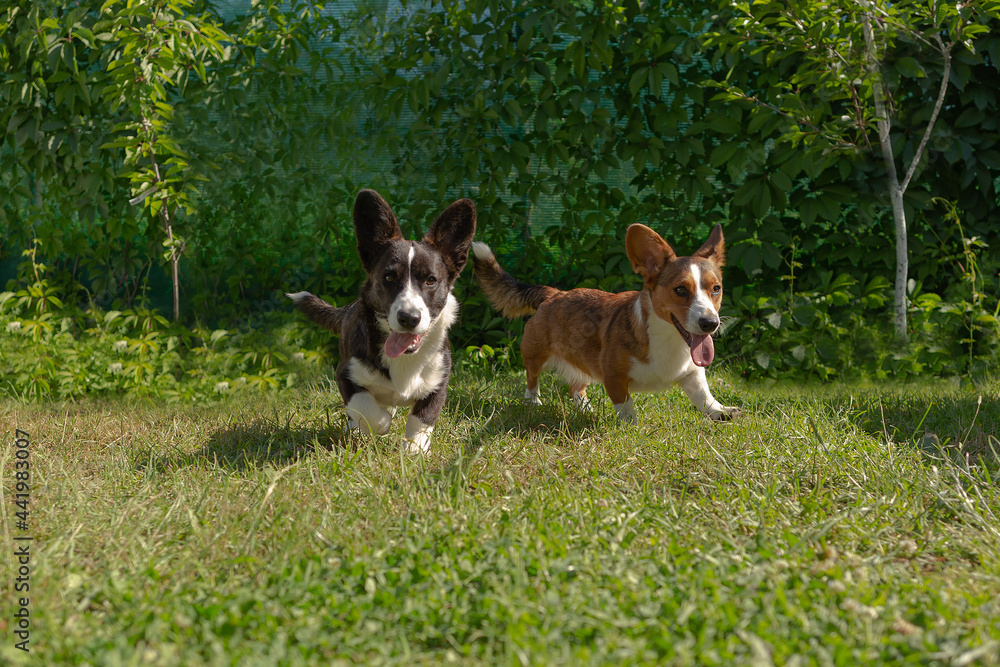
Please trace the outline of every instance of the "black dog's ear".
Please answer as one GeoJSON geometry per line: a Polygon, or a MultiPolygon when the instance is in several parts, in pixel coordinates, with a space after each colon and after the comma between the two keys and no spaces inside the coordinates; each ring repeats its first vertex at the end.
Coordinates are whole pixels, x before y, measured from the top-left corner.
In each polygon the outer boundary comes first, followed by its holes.
{"type": "Polygon", "coordinates": [[[358,243],[358,251],[366,271],[370,272],[373,268],[376,260],[392,240],[401,240],[403,236],[396,217],[386,201],[375,190],[365,189],[358,193],[354,207],[353,217],[358,243]]]}
{"type": "Polygon", "coordinates": [[[474,237],[476,225],[476,205],[469,199],[461,199],[450,205],[434,222],[423,240],[433,246],[441,252],[453,281],[463,269],[467,261],[470,247],[474,237]]]}

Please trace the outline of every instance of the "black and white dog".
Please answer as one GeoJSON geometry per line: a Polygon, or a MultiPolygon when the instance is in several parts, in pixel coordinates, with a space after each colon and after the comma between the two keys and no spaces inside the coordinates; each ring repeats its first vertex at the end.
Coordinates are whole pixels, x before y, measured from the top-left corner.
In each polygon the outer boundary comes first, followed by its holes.
{"type": "Polygon", "coordinates": [[[341,335],[336,379],[345,404],[350,428],[386,434],[397,406],[413,406],[404,431],[410,452],[425,452],[429,450],[431,433],[445,401],[452,360],[447,333],[457,316],[458,304],[452,293],[453,284],[466,264],[476,225],[475,204],[466,198],[453,203],[436,219],[421,242],[404,240],[397,219],[386,201],[374,190],[362,190],[357,196],[353,213],[359,253],[367,278],[356,301],[339,309],[306,291],[286,295],[314,322],[341,335]]]}

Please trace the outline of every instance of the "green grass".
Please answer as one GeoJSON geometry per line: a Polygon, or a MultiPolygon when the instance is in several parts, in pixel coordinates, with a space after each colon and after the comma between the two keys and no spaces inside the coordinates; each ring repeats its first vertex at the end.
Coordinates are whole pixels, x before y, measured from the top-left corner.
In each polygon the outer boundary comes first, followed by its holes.
{"type": "Polygon", "coordinates": [[[329,387],[242,398],[206,407],[158,407],[135,402],[1,403],[4,501],[0,662],[53,665],[348,664],[665,664],[718,665],[1000,664],[1000,496],[996,452],[1000,450],[1000,384],[824,386],[744,385],[723,375],[711,378],[717,397],[747,412],[737,423],[718,425],[701,418],[679,391],[637,397],[640,428],[618,426],[602,390],[592,391],[594,414],[577,413],[565,387],[547,378],[540,409],[521,405],[523,373],[458,373],[427,458],[401,455],[402,414],[388,437],[348,440],[341,432],[344,417],[339,395],[329,387]],[[31,433],[32,654],[13,650],[13,512],[13,428],[31,433]]]}

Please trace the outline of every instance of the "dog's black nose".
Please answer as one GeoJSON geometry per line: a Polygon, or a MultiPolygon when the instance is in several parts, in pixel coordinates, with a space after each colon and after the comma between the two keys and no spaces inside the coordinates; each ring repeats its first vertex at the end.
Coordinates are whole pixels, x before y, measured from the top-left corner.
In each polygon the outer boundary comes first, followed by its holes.
{"type": "Polygon", "coordinates": [[[698,324],[701,329],[704,333],[709,333],[714,331],[719,325],[719,320],[716,318],[707,317],[703,317],[698,319],[698,324]]]}
{"type": "Polygon", "coordinates": [[[396,314],[396,318],[400,326],[409,329],[415,328],[420,322],[421,317],[419,313],[411,313],[400,311],[396,314]]]}

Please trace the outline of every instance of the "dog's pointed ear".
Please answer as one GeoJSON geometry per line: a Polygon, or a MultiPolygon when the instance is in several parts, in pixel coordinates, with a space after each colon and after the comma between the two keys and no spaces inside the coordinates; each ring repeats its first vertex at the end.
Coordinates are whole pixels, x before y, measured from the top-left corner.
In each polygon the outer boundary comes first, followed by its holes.
{"type": "Polygon", "coordinates": [[[635,272],[639,273],[647,285],[652,285],[666,264],[677,257],[670,245],[661,236],[651,229],[641,224],[632,224],[626,232],[626,251],[635,272]]]}
{"type": "Polygon", "coordinates": [[[434,222],[426,234],[424,241],[440,251],[453,280],[460,274],[468,259],[469,250],[474,237],[476,226],[476,206],[470,199],[461,199],[451,204],[434,222]]]}
{"type": "Polygon", "coordinates": [[[721,224],[717,224],[713,229],[709,237],[699,250],[692,255],[695,257],[700,257],[712,260],[721,267],[725,262],[725,249],[723,233],[721,224]]]}
{"type": "Polygon", "coordinates": [[[387,202],[375,190],[365,189],[358,193],[354,206],[353,217],[358,243],[358,251],[366,271],[372,270],[376,259],[392,240],[401,240],[403,236],[396,217],[387,202]]]}

